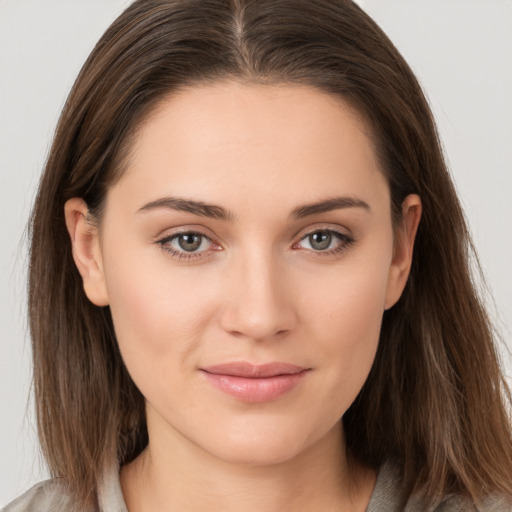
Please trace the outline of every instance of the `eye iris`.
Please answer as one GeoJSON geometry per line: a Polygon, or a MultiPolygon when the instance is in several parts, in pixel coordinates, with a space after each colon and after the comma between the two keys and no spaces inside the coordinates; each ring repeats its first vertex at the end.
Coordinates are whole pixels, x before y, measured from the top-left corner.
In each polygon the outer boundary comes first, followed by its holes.
{"type": "Polygon", "coordinates": [[[312,248],[316,250],[323,250],[327,249],[330,245],[332,240],[332,234],[325,232],[317,232],[309,235],[309,242],[312,248]]]}
{"type": "Polygon", "coordinates": [[[200,247],[202,239],[201,235],[191,234],[184,234],[179,236],[178,241],[180,248],[187,252],[191,252],[196,250],[200,247]]]}

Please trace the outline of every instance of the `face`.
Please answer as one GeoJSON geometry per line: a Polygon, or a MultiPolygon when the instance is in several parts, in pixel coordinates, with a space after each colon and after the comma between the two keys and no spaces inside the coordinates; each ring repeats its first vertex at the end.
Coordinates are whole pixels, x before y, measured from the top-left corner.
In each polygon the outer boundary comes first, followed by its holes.
{"type": "Polygon", "coordinates": [[[340,99],[300,86],[241,85],[233,82],[187,89],[164,101],[138,132],[125,175],[109,190],[99,231],[84,227],[81,238],[80,201],[66,205],[68,225],[75,241],[75,256],[89,298],[97,304],[110,306],[121,353],[133,380],[146,399],[150,442],[186,444],[227,462],[270,463],[292,459],[327,438],[339,437],[341,418],[362,387],[374,359],[384,310],[396,302],[407,278],[414,227],[399,234],[400,247],[394,243],[389,190],[375,157],[366,128],[356,114],[340,99]]]}

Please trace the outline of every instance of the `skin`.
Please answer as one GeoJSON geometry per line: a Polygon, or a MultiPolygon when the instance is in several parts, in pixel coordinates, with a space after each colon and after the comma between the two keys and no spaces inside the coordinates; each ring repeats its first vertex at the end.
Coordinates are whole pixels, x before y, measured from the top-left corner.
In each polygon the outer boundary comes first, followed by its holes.
{"type": "Polygon", "coordinates": [[[365,510],[376,480],[373,472],[360,467],[348,470],[341,419],[363,385],[375,357],[383,312],[398,301],[409,275],[414,239],[422,210],[419,196],[409,195],[403,203],[403,223],[394,230],[391,220],[390,193],[374,153],[367,128],[355,112],[342,100],[303,86],[242,84],[233,81],[187,89],[166,99],[138,130],[126,171],[108,192],[105,211],[99,225],[86,221],[87,207],[79,197],[68,201],[65,212],[75,260],[92,303],[110,306],[121,352],[133,380],[146,398],[150,446],[120,473],[123,492],[130,511],[205,510],[244,511],[365,510]],[[272,401],[248,404],[218,390],[205,380],[199,368],[234,361],[248,361],[255,364],[282,361],[310,369],[293,390],[272,401]],[[165,206],[145,206],[168,197],[204,202],[225,209],[227,218],[213,218],[165,206]],[[357,201],[324,211],[298,216],[297,209],[337,197],[357,201]],[[178,232],[203,232],[200,248],[191,254],[180,249],[178,232]],[[325,235],[330,230],[336,232],[325,251],[308,235],[325,235]]]}

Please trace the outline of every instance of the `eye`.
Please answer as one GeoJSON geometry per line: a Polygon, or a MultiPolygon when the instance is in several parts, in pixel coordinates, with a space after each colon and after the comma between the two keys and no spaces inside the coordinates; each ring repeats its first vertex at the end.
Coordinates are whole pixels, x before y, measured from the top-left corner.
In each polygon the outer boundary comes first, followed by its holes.
{"type": "Polygon", "coordinates": [[[335,253],[342,250],[352,243],[354,239],[347,235],[336,231],[324,229],[325,230],[316,230],[307,234],[293,247],[296,248],[300,248],[315,252],[328,253],[335,253]]]}
{"type": "Polygon", "coordinates": [[[210,249],[214,248],[213,242],[204,234],[196,232],[182,232],[177,234],[165,237],[157,242],[163,249],[180,258],[187,258],[199,256],[210,249]]]}
{"type": "Polygon", "coordinates": [[[170,242],[175,249],[182,250],[186,252],[196,252],[200,249],[204,250],[206,245],[208,245],[206,237],[202,235],[195,233],[183,233],[172,238],[170,242]]]}

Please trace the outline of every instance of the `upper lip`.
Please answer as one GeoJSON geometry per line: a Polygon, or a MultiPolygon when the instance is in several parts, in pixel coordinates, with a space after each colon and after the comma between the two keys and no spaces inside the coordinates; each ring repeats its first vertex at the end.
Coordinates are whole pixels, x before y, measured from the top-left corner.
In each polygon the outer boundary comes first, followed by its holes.
{"type": "Polygon", "coordinates": [[[282,375],[291,375],[300,373],[308,369],[304,367],[282,362],[275,362],[263,364],[254,364],[247,362],[231,362],[229,363],[221,364],[200,368],[204,371],[213,374],[250,378],[267,378],[282,375]]]}

